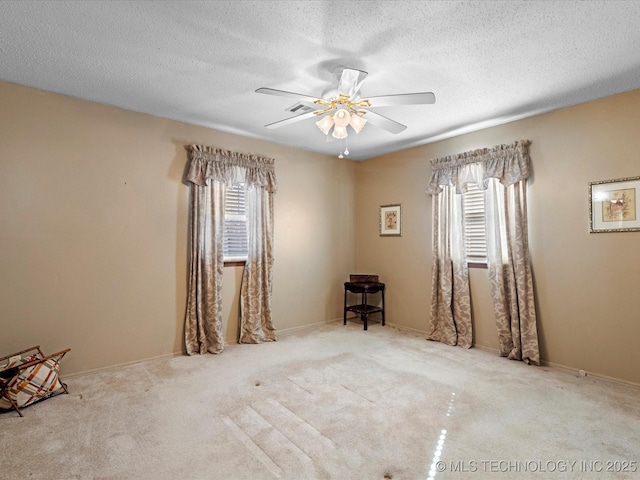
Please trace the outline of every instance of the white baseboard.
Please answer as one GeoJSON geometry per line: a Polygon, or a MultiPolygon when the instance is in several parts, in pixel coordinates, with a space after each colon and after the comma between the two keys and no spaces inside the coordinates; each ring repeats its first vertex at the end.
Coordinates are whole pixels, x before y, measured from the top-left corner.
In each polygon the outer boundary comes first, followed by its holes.
{"type": "Polygon", "coordinates": [[[493,348],[475,344],[473,344],[473,347],[483,351],[485,351],[499,355],[499,350],[493,348]]]}
{"type": "MultiPolygon", "coordinates": [[[[98,368],[64,375],[65,378],[69,378],[93,374],[121,368],[141,363],[153,362],[154,361],[184,355],[182,351],[157,356],[98,368]]],[[[342,317],[314,323],[278,330],[276,334],[284,336],[298,332],[312,329],[329,324],[336,323],[343,321],[342,317]]],[[[633,382],[618,378],[596,373],[586,372],[587,376],[619,384],[635,387],[640,387],[640,383],[633,382]]],[[[552,368],[575,374],[580,376],[580,370],[575,368],[549,361],[541,360],[541,366],[552,368]]],[[[386,325],[408,333],[427,336],[427,332],[391,322],[386,322],[386,325]]],[[[472,347],[498,355],[500,350],[480,345],[474,344],[472,347]]],[[[239,343],[236,337],[232,339],[225,339],[225,345],[231,345],[239,343]]],[[[358,316],[348,316],[347,320],[357,318],[358,316]]]]}
{"type": "Polygon", "coordinates": [[[337,319],[332,319],[305,325],[287,328],[288,329],[279,329],[277,332],[278,335],[285,335],[297,332],[320,327],[329,324],[336,323],[343,320],[343,318],[335,318],[337,319]]]}
{"type": "MultiPolygon", "coordinates": [[[[619,384],[636,387],[640,387],[640,383],[633,382],[618,378],[590,372],[585,372],[587,376],[619,384]]],[[[579,377],[581,370],[561,364],[544,360],[541,360],[540,366],[551,368],[574,374],[579,377]]],[[[499,355],[499,350],[493,348],[477,345],[473,346],[478,349],[499,355]]]]}
{"type": "Polygon", "coordinates": [[[386,324],[401,331],[409,332],[413,334],[421,335],[422,336],[426,336],[427,332],[422,330],[416,329],[402,325],[392,322],[386,322],[386,324]]]}
{"type": "Polygon", "coordinates": [[[103,367],[99,367],[94,369],[71,373],[69,374],[64,374],[64,378],[69,378],[88,375],[94,374],[117,369],[138,364],[143,363],[151,362],[163,359],[170,358],[183,355],[183,351],[179,352],[175,352],[152,357],[143,359],[136,360],[128,362],[111,365],[103,367]]]}
{"type": "MultiPolygon", "coordinates": [[[[585,372],[586,376],[629,386],[640,387],[640,383],[638,383],[618,378],[596,373],[589,372],[585,372]]],[[[541,360],[541,366],[544,366],[564,371],[575,374],[577,376],[581,376],[580,374],[581,370],[577,369],[574,367],[570,367],[552,362],[541,360]]]]}

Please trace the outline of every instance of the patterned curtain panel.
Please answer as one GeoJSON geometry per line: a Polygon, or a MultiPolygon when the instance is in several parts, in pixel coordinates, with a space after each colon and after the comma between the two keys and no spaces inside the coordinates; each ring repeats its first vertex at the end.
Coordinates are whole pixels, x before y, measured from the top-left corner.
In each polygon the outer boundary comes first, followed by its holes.
{"type": "Polygon", "coordinates": [[[489,276],[500,345],[500,354],[511,359],[523,360],[528,363],[539,364],[539,354],[533,280],[529,255],[526,206],[526,182],[529,176],[530,159],[528,152],[529,141],[525,140],[508,145],[500,145],[490,149],[481,149],[431,161],[432,174],[426,191],[435,199],[450,189],[458,194],[466,192],[468,183],[476,183],[485,193],[485,205],[489,276]]]}
{"type": "Polygon", "coordinates": [[[222,325],[221,297],[224,260],[223,253],[223,232],[226,186],[243,182],[249,193],[247,199],[248,208],[249,252],[241,290],[246,293],[242,295],[241,342],[252,343],[262,340],[275,340],[275,331],[271,322],[271,273],[273,234],[272,194],[277,188],[273,159],[264,157],[228,151],[200,145],[187,145],[189,163],[186,178],[191,184],[190,237],[190,264],[187,306],[185,321],[185,340],[187,353],[220,353],[224,348],[222,325]]]}
{"type": "Polygon", "coordinates": [[[521,180],[511,185],[505,186],[496,179],[489,179],[485,197],[486,207],[487,247],[489,276],[500,348],[500,355],[538,365],[540,361],[539,354],[533,279],[529,255],[527,221],[526,192],[526,181],[521,180]]]}
{"type": "Polygon", "coordinates": [[[189,218],[190,228],[190,260],[188,291],[185,324],[185,339],[187,354],[221,353],[224,348],[224,338],[222,330],[222,309],[223,242],[224,202],[225,192],[224,183],[213,182],[204,186],[191,184],[191,205],[189,218]]]}
{"type": "Polygon", "coordinates": [[[433,196],[433,247],[431,312],[427,338],[453,346],[457,345],[469,349],[472,344],[472,331],[468,267],[465,256],[463,234],[461,195],[457,195],[453,189],[445,186],[440,193],[433,196]]]}
{"type": "Polygon", "coordinates": [[[248,256],[242,278],[240,298],[240,343],[257,343],[265,341],[276,341],[276,336],[271,317],[273,246],[273,205],[272,194],[260,186],[247,191],[248,256]]]}

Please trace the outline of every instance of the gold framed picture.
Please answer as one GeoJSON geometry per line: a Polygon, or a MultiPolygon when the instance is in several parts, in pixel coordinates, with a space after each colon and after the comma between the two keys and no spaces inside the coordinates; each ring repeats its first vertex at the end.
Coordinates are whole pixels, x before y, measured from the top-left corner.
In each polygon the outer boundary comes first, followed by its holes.
{"type": "Polygon", "coordinates": [[[590,233],[623,232],[640,231],[640,176],[619,179],[593,182],[589,182],[589,225],[590,233]]]}
{"type": "Polygon", "coordinates": [[[379,220],[380,230],[380,236],[402,236],[402,204],[394,204],[392,205],[384,205],[380,207],[380,216],[379,220]]]}

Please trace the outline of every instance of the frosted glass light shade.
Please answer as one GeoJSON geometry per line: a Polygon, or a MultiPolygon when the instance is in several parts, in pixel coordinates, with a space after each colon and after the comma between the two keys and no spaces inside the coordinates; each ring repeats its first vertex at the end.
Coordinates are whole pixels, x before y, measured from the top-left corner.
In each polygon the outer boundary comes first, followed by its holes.
{"type": "Polygon", "coordinates": [[[339,139],[346,138],[348,135],[347,131],[346,126],[339,126],[336,122],[332,135],[334,138],[339,139]]]}
{"type": "Polygon", "coordinates": [[[320,120],[321,121],[316,122],[316,124],[321,131],[326,135],[328,135],[330,130],[334,123],[332,116],[333,115],[327,115],[320,120]]]}
{"type": "Polygon", "coordinates": [[[355,130],[356,133],[359,133],[367,122],[367,120],[363,118],[358,115],[351,115],[350,123],[351,127],[355,130]]]}
{"type": "Polygon", "coordinates": [[[345,127],[350,124],[349,123],[351,119],[351,116],[347,110],[343,109],[339,109],[334,115],[334,121],[336,126],[341,127],[345,127]]]}

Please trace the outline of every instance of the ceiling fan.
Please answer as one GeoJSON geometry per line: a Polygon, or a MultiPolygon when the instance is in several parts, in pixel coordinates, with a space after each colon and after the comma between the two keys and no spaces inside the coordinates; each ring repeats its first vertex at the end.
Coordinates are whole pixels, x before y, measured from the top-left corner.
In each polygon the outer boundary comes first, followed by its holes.
{"type": "Polygon", "coordinates": [[[333,138],[338,139],[347,138],[347,126],[351,126],[358,134],[367,122],[396,135],[405,130],[406,126],[371,110],[370,108],[407,105],[435,104],[435,95],[430,92],[384,95],[363,98],[360,93],[360,88],[368,72],[354,69],[344,68],[341,72],[337,87],[330,90],[323,98],[264,87],[257,89],[255,93],[259,93],[292,98],[298,101],[297,108],[292,108],[287,110],[299,110],[302,105],[306,112],[264,126],[271,129],[286,126],[313,117],[322,117],[316,124],[329,140],[333,138]]]}

